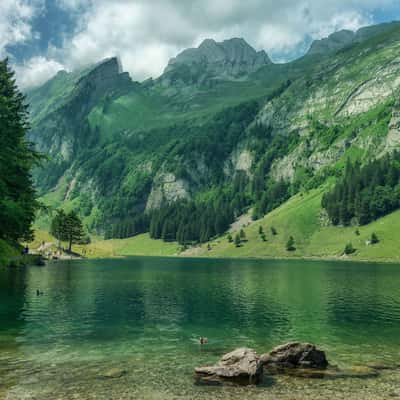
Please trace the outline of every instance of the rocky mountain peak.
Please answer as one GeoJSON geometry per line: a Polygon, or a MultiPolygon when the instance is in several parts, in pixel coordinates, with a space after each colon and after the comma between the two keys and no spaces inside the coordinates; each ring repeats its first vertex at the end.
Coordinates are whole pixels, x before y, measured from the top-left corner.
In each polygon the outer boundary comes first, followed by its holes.
{"type": "Polygon", "coordinates": [[[267,54],[263,51],[258,52],[252,47],[242,38],[233,38],[222,42],[217,42],[212,39],[206,39],[196,48],[187,49],[182,52],[176,57],[170,60],[165,72],[166,73],[170,72],[183,65],[190,67],[201,67],[215,77],[238,77],[252,73],[261,67],[272,63],[267,54]]]}

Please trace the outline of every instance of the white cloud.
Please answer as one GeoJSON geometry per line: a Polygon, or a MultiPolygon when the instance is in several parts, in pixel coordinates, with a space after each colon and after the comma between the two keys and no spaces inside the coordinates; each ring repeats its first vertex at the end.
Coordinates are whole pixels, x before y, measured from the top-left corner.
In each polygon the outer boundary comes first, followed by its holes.
{"type": "MultiPolygon", "coordinates": [[[[258,49],[266,49],[275,60],[287,59],[299,54],[299,48],[303,48],[308,39],[318,39],[340,29],[355,29],[373,22],[373,13],[375,9],[387,10],[398,4],[398,0],[278,0],[220,0],[53,0],[78,18],[76,33],[65,39],[62,48],[49,51],[44,63],[36,59],[26,64],[25,72],[31,64],[33,77],[36,73],[39,78],[29,80],[30,82],[41,81],[45,70],[52,74],[57,65],[65,65],[69,70],[116,54],[121,59],[124,69],[130,72],[133,79],[139,80],[158,75],[162,72],[169,59],[185,48],[198,45],[203,39],[209,37],[220,40],[232,37],[243,37],[252,45],[258,49]]],[[[27,9],[28,17],[18,19],[22,22],[17,30],[13,25],[4,42],[15,40],[23,40],[30,35],[29,14],[27,9]]],[[[36,0],[0,0],[0,15],[5,3],[23,5],[36,0]]],[[[8,6],[8,17],[0,17],[0,38],[4,37],[3,30],[5,25],[4,20],[12,20],[8,6]]]]}
{"type": "Polygon", "coordinates": [[[63,65],[56,61],[41,56],[30,58],[27,62],[16,66],[15,67],[18,85],[23,88],[29,88],[33,87],[38,86],[44,83],[58,72],[64,68],[63,65]]]}
{"type": "MultiPolygon", "coordinates": [[[[185,48],[196,45],[205,38],[210,37],[220,40],[235,36],[243,37],[258,49],[264,48],[277,58],[296,53],[296,48],[302,44],[306,38],[318,39],[340,29],[357,29],[372,22],[371,11],[377,7],[388,7],[396,3],[391,0],[366,0],[361,3],[355,0],[281,0],[278,5],[275,0],[193,0],[189,2],[178,0],[138,0],[134,2],[126,0],[95,0],[88,9],[84,17],[85,22],[72,40],[65,44],[64,55],[66,62],[70,67],[95,61],[113,55],[119,56],[125,69],[131,73],[134,79],[142,79],[160,74],[170,58],[185,48]]],[[[66,2],[76,2],[81,4],[82,0],[58,0],[66,2]]]]}
{"type": "Polygon", "coordinates": [[[41,8],[43,4],[41,0],[0,0],[0,57],[4,57],[6,54],[6,46],[24,42],[32,38],[33,35],[30,23],[32,19],[41,8]]]}

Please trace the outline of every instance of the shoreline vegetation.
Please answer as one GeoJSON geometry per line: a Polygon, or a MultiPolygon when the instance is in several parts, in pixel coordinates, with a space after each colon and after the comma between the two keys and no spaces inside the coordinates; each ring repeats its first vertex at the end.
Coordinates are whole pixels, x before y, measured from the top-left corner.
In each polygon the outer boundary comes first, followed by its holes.
{"type": "MultiPolygon", "coordinates": [[[[325,226],[321,216],[320,201],[323,191],[315,190],[296,196],[260,220],[253,221],[245,215],[239,219],[243,224],[234,223],[228,233],[209,242],[185,248],[177,243],[151,239],[148,234],[142,234],[130,238],[105,240],[94,237],[89,245],[74,245],[74,252],[90,259],[115,258],[138,256],[236,259],[313,260],[385,263],[400,263],[400,248],[396,234],[396,226],[400,226],[400,210],[362,227],[343,227],[325,226]],[[295,240],[295,251],[288,251],[287,242],[291,235],[295,240]],[[238,247],[229,239],[237,234],[244,237],[238,247]],[[345,254],[345,249],[350,242],[355,251],[351,254],[345,254]],[[373,244],[369,241],[375,234],[379,239],[378,243],[373,244]]],[[[45,242],[47,249],[56,249],[57,240],[46,231],[36,230],[35,240],[28,246],[35,251],[45,242]]]]}

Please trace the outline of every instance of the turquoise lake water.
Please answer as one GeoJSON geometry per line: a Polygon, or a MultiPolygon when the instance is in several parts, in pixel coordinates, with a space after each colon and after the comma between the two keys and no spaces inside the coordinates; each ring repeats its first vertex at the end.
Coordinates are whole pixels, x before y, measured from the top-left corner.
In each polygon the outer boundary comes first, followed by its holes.
{"type": "Polygon", "coordinates": [[[194,367],[214,362],[225,353],[242,346],[251,347],[261,354],[282,343],[292,340],[313,342],[326,351],[331,363],[343,369],[369,365],[393,366],[400,364],[400,265],[326,262],[253,260],[227,260],[156,258],[130,258],[114,260],[92,260],[51,263],[42,268],[32,267],[21,270],[0,270],[0,399],[259,399],[346,398],[383,399],[400,395],[400,372],[396,369],[381,372],[379,377],[368,379],[343,378],[332,380],[316,380],[287,377],[271,377],[258,387],[209,387],[196,384],[193,374],[194,367]],[[121,378],[104,379],[103,375],[112,368],[123,369],[126,373],[121,378]],[[209,344],[201,349],[197,339],[201,336],[209,337],[209,344]],[[36,296],[36,289],[43,291],[43,296],[36,296]]]}

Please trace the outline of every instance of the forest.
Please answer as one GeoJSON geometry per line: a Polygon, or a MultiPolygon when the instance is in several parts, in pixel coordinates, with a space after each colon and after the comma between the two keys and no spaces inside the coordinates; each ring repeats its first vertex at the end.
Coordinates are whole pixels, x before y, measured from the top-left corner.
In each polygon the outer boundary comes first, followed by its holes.
{"type": "Polygon", "coordinates": [[[392,212],[400,207],[400,153],[396,152],[382,158],[371,161],[362,166],[360,162],[352,162],[348,160],[343,176],[338,181],[332,189],[323,196],[322,203],[322,207],[326,210],[333,225],[365,225],[392,212]]]}

